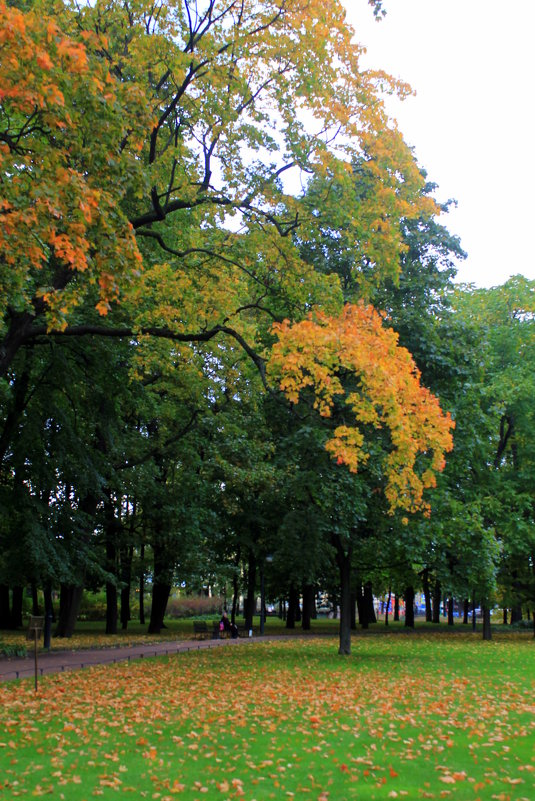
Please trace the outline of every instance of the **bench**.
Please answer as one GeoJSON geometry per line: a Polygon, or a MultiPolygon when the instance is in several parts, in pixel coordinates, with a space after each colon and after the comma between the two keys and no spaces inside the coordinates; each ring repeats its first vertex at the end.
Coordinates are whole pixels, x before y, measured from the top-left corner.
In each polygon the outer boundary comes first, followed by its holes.
{"type": "Polygon", "coordinates": [[[194,635],[197,639],[202,639],[210,637],[213,639],[218,639],[220,634],[219,629],[219,622],[215,620],[212,624],[212,628],[210,629],[205,621],[193,621],[194,635]]]}

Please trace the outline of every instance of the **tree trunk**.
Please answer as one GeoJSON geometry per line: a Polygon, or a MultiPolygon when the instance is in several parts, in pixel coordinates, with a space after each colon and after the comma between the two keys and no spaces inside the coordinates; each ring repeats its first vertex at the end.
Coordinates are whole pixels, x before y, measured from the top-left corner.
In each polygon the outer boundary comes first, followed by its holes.
{"type": "Polygon", "coordinates": [[[302,590],[303,600],[302,625],[302,630],[311,630],[311,621],[315,608],[315,589],[314,585],[304,585],[302,590]]]}
{"type": "Polygon", "coordinates": [[[118,605],[117,586],[112,582],[106,582],[106,624],[105,633],[111,635],[117,634],[118,626],[118,605]]]}
{"type": "Polygon", "coordinates": [[[511,625],[518,622],[522,621],[523,617],[522,608],[521,604],[516,604],[512,606],[511,610],[510,623],[511,625]]]}
{"type": "MultiPolygon", "coordinates": [[[[368,629],[369,620],[367,607],[365,601],[363,584],[358,580],[356,590],[356,605],[358,613],[359,623],[364,630],[368,629]]],[[[351,607],[350,612],[353,618],[354,614],[354,610],[353,599],[354,595],[352,592],[351,597],[351,607]]]]}
{"type": "Polygon", "coordinates": [[[113,635],[117,633],[118,621],[118,603],[117,580],[118,571],[117,556],[117,548],[119,539],[120,523],[115,514],[115,502],[110,492],[108,490],[105,505],[105,524],[106,528],[105,532],[106,544],[106,570],[110,577],[106,583],[106,626],[105,633],[113,635]]]}
{"type": "Polygon", "coordinates": [[[60,588],[60,603],[59,616],[55,636],[69,638],[73,635],[83,594],[83,587],[81,586],[62,584],[60,588]]]}
{"type": "Polygon", "coordinates": [[[377,618],[375,612],[373,594],[373,588],[372,583],[373,582],[369,581],[364,584],[363,593],[364,609],[365,607],[368,623],[377,623],[377,618]]]}
{"type": "Polygon", "coordinates": [[[142,542],[140,549],[140,562],[139,585],[139,621],[143,626],[145,623],[144,594],[145,586],[145,565],[144,561],[145,555],[145,546],[142,542]]]}
{"type": "Polygon", "coordinates": [[[440,623],[440,612],[441,592],[441,588],[440,581],[436,578],[433,590],[433,611],[432,622],[436,624],[440,623]]]}
{"type": "Polygon", "coordinates": [[[301,623],[302,619],[302,613],[301,606],[299,600],[299,594],[296,588],[295,616],[295,622],[297,623],[301,623]]]}
{"type": "Polygon", "coordinates": [[[454,624],[454,601],[453,597],[449,596],[447,606],[448,619],[447,621],[449,626],[453,626],[454,624]]]}
{"type": "Polygon", "coordinates": [[[474,591],[472,598],[472,631],[475,632],[476,630],[476,602],[475,593],[474,591]]]}
{"type": "Polygon", "coordinates": [[[351,622],[351,627],[352,631],[356,631],[357,627],[357,605],[358,595],[356,590],[352,587],[351,594],[350,606],[351,622]]]}
{"type": "Polygon", "coordinates": [[[10,599],[9,585],[4,584],[0,584],[0,629],[9,629],[11,622],[10,599]]]}
{"type": "Polygon", "coordinates": [[[483,640],[492,640],[490,608],[487,604],[482,607],[483,619],[483,640]]]}
{"type": "Polygon", "coordinates": [[[39,607],[37,586],[34,581],[31,584],[32,606],[32,616],[38,616],[40,611],[39,607]]]}
{"type": "Polygon", "coordinates": [[[120,617],[122,630],[127,630],[128,623],[131,619],[130,597],[131,591],[132,564],[133,556],[133,546],[126,548],[122,548],[120,553],[121,569],[121,581],[122,585],[120,593],[120,617]]]}
{"type": "Polygon", "coordinates": [[[171,583],[172,567],[168,562],[167,554],[164,547],[160,544],[154,541],[153,545],[154,567],[152,597],[151,612],[148,630],[148,634],[159,634],[164,625],[164,618],[171,589],[171,583]]]}
{"type": "Polygon", "coordinates": [[[51,621],[55,622],[56,619],[54,611],[52,595],[52,589],[50,583],[48,583],[43,587],[44,605],[44,610],[45,616],[50,616],[51,621]]]}
{"type": "Polygon", "coordinates": [[[397,593],[396,594],[394,600],[394,614],[393,618],[395,622],[399,622],[400,618],[399,599],[399,597],[397,593]]]}
{"type": "Polygon", "coordinates": [[[24,591],[22,586],[15,586],[12,590],[11,626],[9,627],[14,630],[22,627],[23,625],[22,613],[23,603],[23,595],[24,591]]]}
{"type": "Polygon", "coordinates": [[[415,624],[414,619],[414,604],[415,594],[413,586],[409,585],[405,590],[404,594],[405,604],[405,627],[414,629],[415,624]]]}
{"type": "Polygon", "coordinates": [[[236,616],[239,612],[239,592],[240,588],[238,571],[241,560],[241,550],[239,546],[235,558],[235,569],[232,580],[233,592],[231,614],[231,621],[234,625],[236,616]]]}
{"type": "Polygon", "coordinates": [[[288,608],[286,623],[286,629],[294,629],[299,617],[299,596],[296,587],[292,584],[289,589],[288,608]]]}
{"type": "Polygon", "coordinates": [[[351,601],[351,547],[346,553],[340,542],[336,541],[337,551],[336,558],[339,569],[340,581],[340,616],[339,639],[339,648],[338,653],[341,655],[349,655],[351,652],[351,611],[350,607],[351,601]]]}
{"type": "Polygon", "coordinates": [[[247,576],[247,596],[244,602],[244,616],[246,629],[251,630],[253,627],[253,619],[255,611],[256,601],[256,561],[254,555],[250,552],[249,554],[247,576]]]}
{"type": "Polygon", "coordinates": [[[388,596],[386,605],[385,616],[385,625],[388,626],[389,624],[389,609],[391,601],[392,596],[391,587],[389,587],[388,596]]]}
{"type": "Polygon", "coordinates": [[[504,607],[503,610],[503,624],[506,625],[508,624],[508,611],[507,607],[504,607]]]}
{"type": "Polygon", "coordinates": [[[232,604],[231,613],[231,621],[234,625],[238,609],[239,599],[239,582],[237,573],[235,573],[232,580],[233,588],[232,604]]]}
{"type": "MultiPolygon", "coordinates": [[[[0,377],[4,376],[7,372],[18,351],[31,335],[31,330],[35,322],[35,311],[32,312],[10,313],[9,327],[0,344],[0,377]]],[[[42,301],[39,305],[43,306],[42,301]]]]}
{"type": "Polygon", "coordinates": [[[171,588],[170,583],[157,583],[153,585],[151,611],[148,632],[150,634],[159,634],[164,626],[164,619],[171,588]]]}
{"type": "Polygon", "coordinates": [[[422,575],[423,585],[423,590],[425,606],[425,610],[426,622],[433,622],[433,617],[431,601],[431,596],[429,580],[429,569],[425,568],[422,575]]]}
{"type": "Polygon", "coordinates": [[[467,625],[468,623],[469,611],[469,599],[465,598],[463,604],[463,625],[467,625]]]}

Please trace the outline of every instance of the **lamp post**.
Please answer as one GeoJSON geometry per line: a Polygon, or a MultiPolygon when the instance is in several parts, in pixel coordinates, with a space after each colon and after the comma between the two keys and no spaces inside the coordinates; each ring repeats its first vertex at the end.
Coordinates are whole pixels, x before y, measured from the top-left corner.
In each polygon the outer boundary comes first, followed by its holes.
{"type": "Polygon", "coordinates": [[[260,617],[260,633],[261,637],[264,633],[265,619],[265,585],[264,566],[264,562],[269,563],[273,562],[273,558],[270,554],[261,560],[260,567],[261,600],[260,617]]]}

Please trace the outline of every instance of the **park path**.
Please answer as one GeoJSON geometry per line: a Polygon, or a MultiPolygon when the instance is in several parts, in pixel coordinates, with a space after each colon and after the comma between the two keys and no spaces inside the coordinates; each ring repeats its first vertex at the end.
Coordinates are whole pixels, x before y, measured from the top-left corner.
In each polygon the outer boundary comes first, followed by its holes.
{"type": "MultiPolygon", "coordinates": [[[[162,655],[170,655],[190,651],[225,646],[233,646],[253,642],[258,638],[233,639],[179,640],[122,647],[71,651],[67,650],[38,652],[37,665],[37,677],[47,674],[83,669],[94,665],[109,664],[146,658],[162,655]]],[[[35,676],[35,662],[33,650],[29,648],[27,657],[0,657],[0,681],[16,680],[35,676]]]]}

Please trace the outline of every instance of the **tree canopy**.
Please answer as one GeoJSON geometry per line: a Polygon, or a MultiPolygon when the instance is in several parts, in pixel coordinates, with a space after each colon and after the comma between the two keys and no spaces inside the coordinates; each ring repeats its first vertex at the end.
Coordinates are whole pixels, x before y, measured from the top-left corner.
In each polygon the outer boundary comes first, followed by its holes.
{"type": "MultiPolygon", "coordinates": [[[[150,559],[153,600],[150,627],[159,630],[173,581],[198,582],[216,566],[254,595],[257,568],[270,549],[278,552],[279,583],[294,592],[297,580],[313,585],[315,572],[327,577],[334,564],[354,569],[355,543],[372,542],[371,529],[392,553],[400,526],[410,576],[423,538],[410,536],[409,514],[424,527],[433,502],[445,509],[456,482],[436,481],[459,430],[463,430],[461,398],[482,379],[465,346],[489,311],[476,293],[453,295],[451,257],[461,255],[460,244],[436,221],[441,210],[411,149],[384,107],[386,93],[407,96],[410,87],[384,73],[362,68],[361,51],[339,0],[185,0],[149,1],[0,0],[0,496],[0,618],[5,608],[5,590],[26,582],[65,589],[64,631],[68,631],[73,596],[84,586],[106,585],[109,606],[108,629],[116,626],[117,589],[127,593],[136,569],[143,579],[146,547],[150,559]],[[308,569],[288,565],[287,554],[315,550],[308,569]],[[304,498],[313,497],[313,510],[305,510],[304,498]],[[309,538],[306,518],[318,528],[309,538]]],[[[509,322],[487,331],[485,391],[503,395],[498,430],[494,420],[485,436],[496,445],[496,473],[515,475],[509,487],[528,495],[529,447],[521,468],[513,445],[528,440],[531,419],[526,396],[505,391],[530,323],[531,305],[515,322],[515,345],[506,345],[509,322]]],[[[482,419],[499,412],[488,398],[479,406],[482,419]]],[[[518,505],[522,526],[529,525],[525,506],[518,505]]],[[[478,516],[486,533],[493,526],[478,516]]]]}

